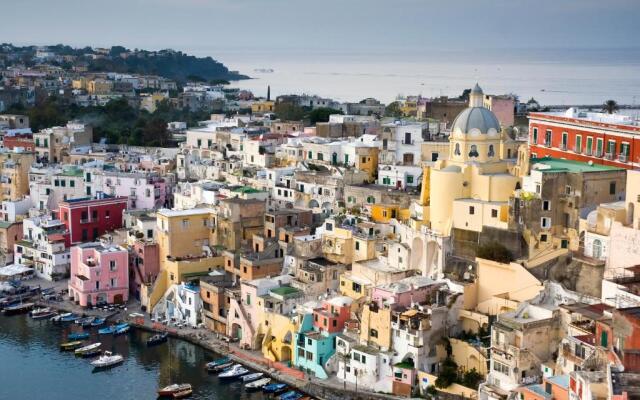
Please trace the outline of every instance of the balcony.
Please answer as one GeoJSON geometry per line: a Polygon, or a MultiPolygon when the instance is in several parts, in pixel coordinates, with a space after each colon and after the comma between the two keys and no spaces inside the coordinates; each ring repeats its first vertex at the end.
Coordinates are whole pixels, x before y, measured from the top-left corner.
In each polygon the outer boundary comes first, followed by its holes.
{"type": "Polygon", "coordinates": [[[605,159],[609,160],[613,160],[614,158],[614,154],[612,153],[605,153],[605,159]]]}
{"type": "Polygon", "coordinates": [[[551,147],[551,142],[549,141],[544,141],[543,145],[546,147],[551,147]]]}
{"type": "Polygon", "coordinates": [[[624,163],[628,162],[628,156],[624,154],[620,154],[618,159],[619,161],[624,163]]]}
{"type": "Polygon", "coordinates": [[[582,153],[582,151],[581,147],[577,146],[574,146],[574,151],[577,155],[578,154],[582,153]]]}
{"type": "Polygon", "coordinates": [[[564,151],[566,151],[568,148],[567,144],[564,143],[560,145],[560,149],[564,151]]]}

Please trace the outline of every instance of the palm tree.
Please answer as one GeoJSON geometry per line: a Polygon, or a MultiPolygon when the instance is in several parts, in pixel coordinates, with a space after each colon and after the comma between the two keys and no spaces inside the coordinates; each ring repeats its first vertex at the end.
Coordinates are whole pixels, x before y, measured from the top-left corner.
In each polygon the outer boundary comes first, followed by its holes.
{"type": "Polygon", "coordinates": [[[612,100],[611,99],[606,101],[603,105],[603,111],[609,114],[612,114],[619,110],[619,106],[617,102],[614,100],[612,100]]]}

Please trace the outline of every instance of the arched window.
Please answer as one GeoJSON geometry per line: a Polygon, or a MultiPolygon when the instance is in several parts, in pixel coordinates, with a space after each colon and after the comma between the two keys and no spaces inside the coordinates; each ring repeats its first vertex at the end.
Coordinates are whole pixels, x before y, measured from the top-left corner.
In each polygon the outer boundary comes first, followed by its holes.
{"type": "Polygon", "coordinates": [[[461,156],[460,144],[458,143],[456,143],[455,146],[454,154],[459,156],[460,154],[461,156]]]}
{"type": "Polygon", "coordinates": [[[490,146],[489,144],[488,157],[494,157],[495,153],[494,149],[494,145],[492,143],[490,146]]]}
{"type": "Polygon", "coordinates": [[[478,151],[477,150],[477,145],[473,144],[475,145],[471,145],[470,151],[468,155],[470,156],[468,157],[478,157],[479,155],[478,151]]]}
{"type": "Polygon", "coordinates": [[[600,259],[602,256],[602,243],[600,239],[594,239],[592,247],[593,247],[592,254],[593,258],[600,259]]]}

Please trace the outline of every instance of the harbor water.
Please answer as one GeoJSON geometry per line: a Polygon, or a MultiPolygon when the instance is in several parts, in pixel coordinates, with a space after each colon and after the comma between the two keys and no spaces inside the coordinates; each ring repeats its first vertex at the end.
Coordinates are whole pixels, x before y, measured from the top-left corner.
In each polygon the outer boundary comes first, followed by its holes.
{"type": "Polygon", "coordinates": [[[261,399],[265,396],[260,392],[247,393],[239,381],[221,382],[215,374],[209,374],[204,368],[205,363],[221,357],[192,344],[178,339],[171,339],[166,343],[148,348],[145,341],[153,334],[137,330],[121,336],[98,335],[96,327],[89,330],[91,337],[86,343],[101,342],[103,350],[109,350],[125,356],[124,363],[109,370],[94,373],[90,363],[91,359],[76,358],[73,352],[60,352],[59,346],[71,331],[83,331],[77,324],[58,325],[46,320],[34,320],[26,315],[7,317],[0,315],[0,399],[37,400],[41,399],[54,400],[84,399],[99,400],[132,399],[155,399],[158,388],[174,383],[191,383],[194,391],[191,399],[261,399]]]}

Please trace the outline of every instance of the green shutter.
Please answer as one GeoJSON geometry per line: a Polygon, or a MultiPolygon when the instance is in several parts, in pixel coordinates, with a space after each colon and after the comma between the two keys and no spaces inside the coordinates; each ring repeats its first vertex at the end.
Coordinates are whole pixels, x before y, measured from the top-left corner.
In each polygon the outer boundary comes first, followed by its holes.
{"type": "Polygon", "coordinates": [[[576,140],[575,147],[574,151],[577,153],[581,153],[582,151],[582,137],[580,136],[576,136],[576,140]]]}

